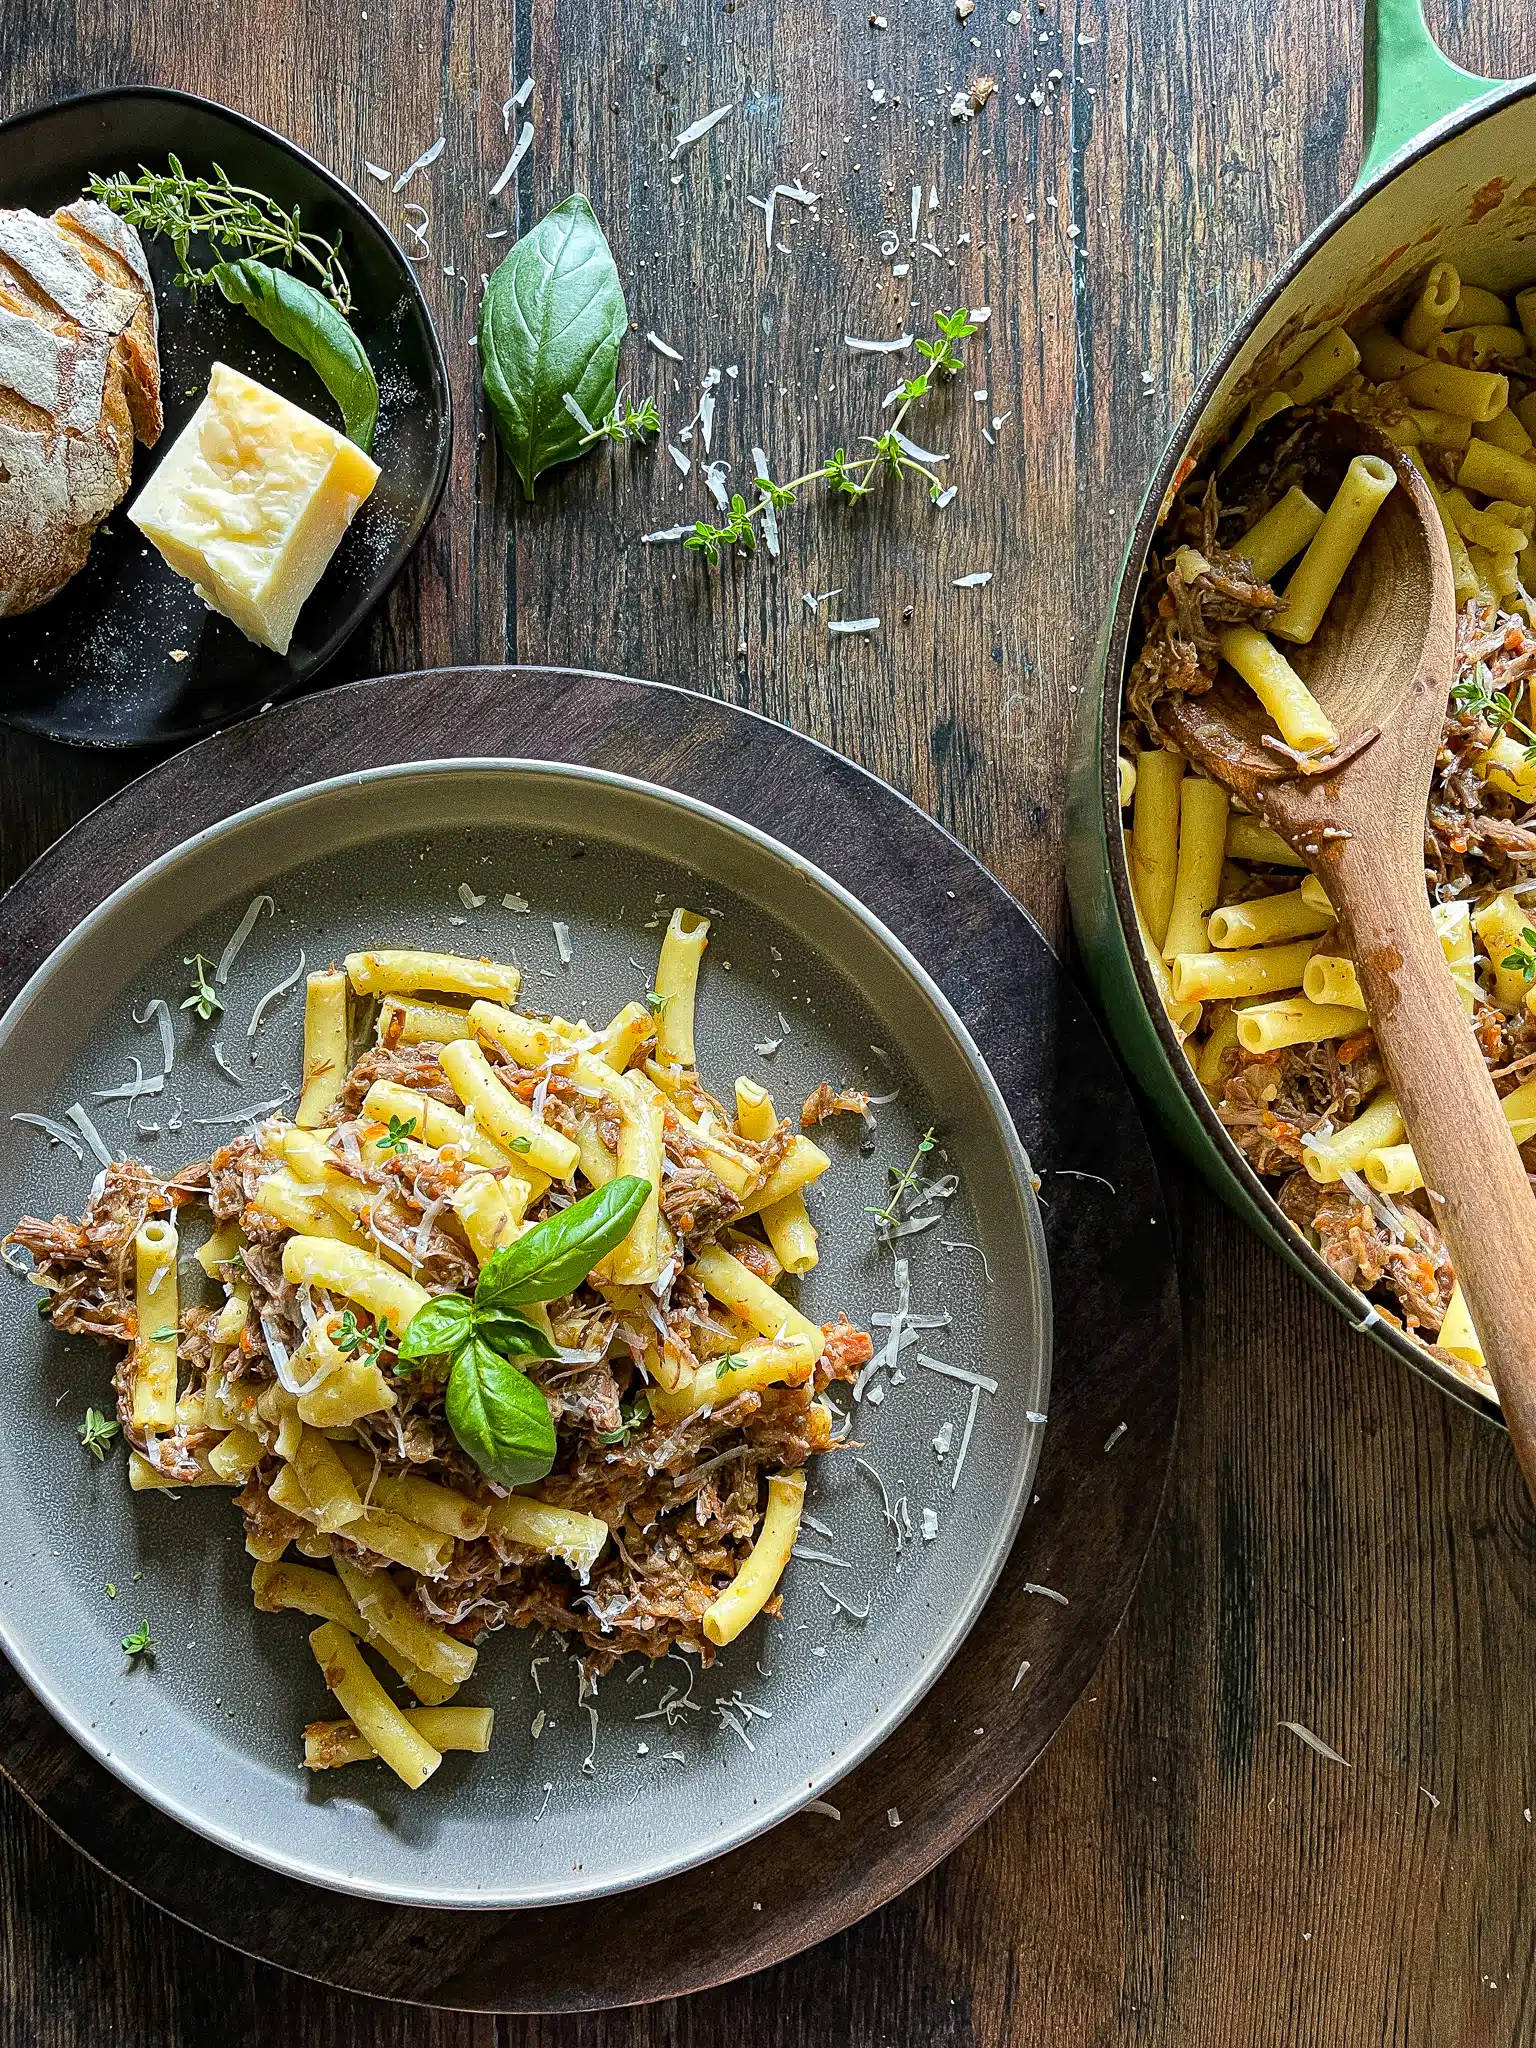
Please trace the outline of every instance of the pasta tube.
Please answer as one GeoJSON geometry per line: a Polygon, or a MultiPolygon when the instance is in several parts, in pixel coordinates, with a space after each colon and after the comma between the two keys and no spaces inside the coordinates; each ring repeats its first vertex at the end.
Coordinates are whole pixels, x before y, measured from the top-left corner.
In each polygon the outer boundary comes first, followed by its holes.
{"type": "Polygon", "coordinates": [[[812,1376],[816,1359],[811,1346],[799,1333],[779,1338],[754,1338],[718,1360],[704,1363],[672,1390],[653,1385],[649,1397],[652,1414],[661,1422],[673,1422],[706,1408],[720,1408],[741,1393],[775,1385],[803,1386],[812,1376]]]}
{"type": "Polygon", "coordinates": [[[1279,571],[1308,545],[1324,518],[1323,511],[1302,488],[1293,485],[1236,543],[1236,551],[1247,560],[1254,576],[1259,582],[1270,583],[1279,571]]]}
{"type": "Polygon", "coordinates": [[[396,1395],[376,1362],[363,1356],[360,1346],[350,1356],[337,1342],[343,1317],[333,1312],[314,1321],[290,1364],[295,1379],[311,1390],[296,1397],[296,1413],[302,1422],[318,1429],[346,1428],[363,1416],[383,1412],[395,1406],[396,1395]]]}
{"type": "Polygon", "coordinates": [[[1123,754],[1117,758],[1118,782],[1118,798],[1120,807],[1123,811],[1131,802],[1136,787],[1137,773],[1135,764],[1123,754]]]}
{"type": "Polygon", "coordinates": [[[1221,655],[1253,690],[1288,746],[1305,753],[1333,746],[1338,733],[1307,686],[1278,648],[1253,626],[1239,625],[1223,628],[1217,638],[1221,655]]]}
{"type": "Polygon", "coordinates": [[[1524,456],[1529,455],[1534,444],[1530,434],[1513,408],[1509,407],[1489,421],[1479,423],[1475,429],[1476,436],[1515,455],[1524,456]]]}
{"type": "Polygon", "coordinates": [[[1423,1179],[1411,1144],[1400,1142],[1377,1149],[1367,1157],[1363,1169],[1365,1177],[1370,1186],[1379,1192],[1392,1195],[1415,1191],[1423,1186],[1423,1179]]]}
{"type": "Polygon", "coordinates": [[[1367,378],[1376,383],[1398,379],[1410,369],[1420,366],[1429,359],[1425,354],[1408,347],[1379,323],[1358,337],[1361,366],[1367,378]]]}
{"type": "Polygon", "coordinates": [[[1203,952],[1183,955],[1172,964],[1171,977],[1174,996],[1181,1002],[1248,997],[1300,988],[1306,964],[1311,954],[1311,941],[1303,941],[1245,951],[1203,952]]]}
{"type": "Polygon", "coordinates": [[[598,1517],[515,1493],[492,1504],[488,1516],[488,1534],[560,1558],[584,1583],[609,1539],[609,1526],[598,1517]]]}
{"type": "Polygon", "coordinates": [[[522,1183],[498,1180],[486,1171],[468,1176],[449,1196],[450,1205],[464,1229],[479,1264],[483,1266],[495,1251],[516,1240],[528,1227],[522,1220],[528,1197],[522,1183]]]}
{"type": "Polygon", "coordinates": [[[632,1002],[621,1008],[601,1034],[592,1050],[595,1057],[619,1074],[637,1060],[656,1039],[656,1023],[648,1008],[637,1002],[632,1002]]]}
{"type": "Polygon", "coordinates": [[[473,1119],[431,1097],[392,1082],[380,1081],[371,1085],[361,1104],[363,1115],[386,1125],[392,1117],[412,1127],[410,1134],[436,1150],[453,1145],[468,1159],[497,1171],[512,1167],[541,1193],[548,1179],[535,1173],[522,1155],[514,1155],[479,1128],[473,1119]]]}
{"type": "Polygon", "coordinates": [[[1201,1047],[1196,1064],[1196,1075],[1201,1085],[1214,1100],[1218,1095],[1223,1077],[1223,1060],[1226,1052],[1238,1046],[1237,1027],[1239,1012],[1234,1008],[1229,1008],[1211,1029],[1201,1047]]]}
{"type": "Polygon", "coordinates": [[[1435,1340],[1436,1345],[1461,1361],[1486,1371],[1486,1360],[1458,1280],[1455,1285],[1439,1332],[1435,1340]]]}
{"type": "Polygon", "coordinates": [[[1181,756],[1161,748],[1139,753],[1130,840],[1130,856],[1137,900],[1153,944],[1149,950],[1161,950],[1171,912],[1176,882],[1181,784],[1185,770],[1181,756]]]}
{"type": "MultiPolygon", "coordinates": [[[[1357,455],[1351,459],[1344,477],[1287,588],[1284,606],[1271,622],[1271,632],[1283,639],[1300,645],[1312,641],[1327,608],[1354,559],[1382,503],[1396,486],[1396,475],[1390,464],[1378,455],[1357,455]]],[[[1301,744],[1286,734],[1289,744],[1301,744]]]]}
{"type": "Polygon", "coordinates": [[[740,1219],[757,1214],[794,1192],[801,1191],[824,1172],[830,1164],[830,1157],[809,1139],[797,1133],[777,1165],[759,1186],[741,1198],[740,1219]]]}
{"type": "Polygon", "coordinates": [[[478,1042],[463,1040],[444,1045],[441,1056],[442,1069],[462,1102],[503,1149],[523,1158],[553,1179],[569,1183],[580,1158],[576,1143],[544,1124],[500,1082],[491,1069],[478,1042]]]}
{"type": "Polygon", "coordinates": [[[1504,890],[1471,914],[1471,923],[1492,964],[1495,999],[1505,1011],[1516,1012],[1522,1007],[1532,986],[1532,977],[1521,963],[1536,951],[1536,946],[1523,935],[1531,928],[1536,912],[1524,908],[1511,889],[1504,890]]]}
{"type": "Polygon", "coordinates": [[[403,1334],[413,1316],[430,1298],[426,1290],[370,1253],[317,1236],[297,1235],[287,1240],[283,1249],[283,1276],[295,1285],[306,1285],[343,1296],[365,1309],[397,1338],[403,1334]]]}
{"type": "Polygon", "coordinates": [[[490,1505],[449,1486],[412,1472],[389,1474],[378,1469],[372,1455],[360,1445],[342,1441],[335,1447],[346,1469],[372,1505],[387,1509],[430,1531],[465,1540],[474,1540],[484,1534],[490,1505]]]}
{"type": "Polygon", "coordinates": [[[1276,831],[1256,817],[1234,812],[1229,822],[1227,834],[1227,854],[1229,859],[1301,868],[1306,866],[1305,858],[1294,851],[1276,831]]]}
{"type": "Polygon", "coordinates": [[[232,1485],[243,1485],[264,1455],[264,1448],[259,1438],[245,1428],[237,1426],[229,1430],[207,1453],[208,1470],[219,1480],[232,1485]]]}
{"type": "Polygon", "coordinates": [[[1313,1003],[1364,1009],[1364,1000],[1353,963],[1341,955],[1314,954],[1306,963],[1302,979],[1303,994],[1313,1003]]]}
{"type": "Polygon", "coordinates": [[[1433,361],[1410,370],[1399,380],[1398,389],[1411,404],[1450,413],[1473,422],[1490,420],[1507,407],[1509,395],[1508,377],[1498,373],[1433,361]]]}
{"type": "Polygon", "coordinates": [[[775,1475],[768,1481],[768,1503],[761,1532],[748,1557],[729,1587],[715,1599],[704,1615],[704,1630],[710,1641],[720,1647],[734,1640],[762,1610],[773,1594],[786,1567],[799,1530],[806,1484],[804,1471],[775,1475]]]}
{"type": "Polygon", "coordinates": [[[179,1239],[175,1223],[155,1218],[142,1223],[134,1238],[136,1327],[131,1414],[133,1425],[141,1430],[168,1431],[176,1426],[179,1297],[177,1266],[179,1239]]]}
{"type": "Polygon", "coordinates": [[[665,1101],[658,1090],[641,1076],[629,1075],[621,1084],[619,1141],[617,1163],[619,1176],[633,1175],[649,1182],[649,1193],[631,1229],[604,1261],[614,1283],[622,1285],[648,1285],[659,1279],[663,1261],[659,1203],[664,1161],[665,1101]]]}
{"type": "MultiPolygon", "coordinates": [[[[404,1720],[426,1744],[438,1752],[461,1751],[482,1754],[489,1749],[495,1710],[485,1707],[426,1706],[404,1709],[404,1720]]],[[[322,1770],[379,1758],[377,1751],[353,1720],[308,1723],[304,1731],[304,1766],[311,1770],[322,1770]]]]}
{"type": "Polygon", "coordinates": [[[1367,1028],[1369,1021],[1364,1009],[1315,1004],[1303,996],[1292,996],[1285,999],[1250,1005],[1238,1015],[1238,1041],[1244,1052],[1255,1055],[1271,1052],[1291,1045],[1316,1043],[1349,1037],[1367,1028]]]}
{"type": "Polygon", "coordinates": [[[1518,314],[1513,314],[1503,298],[1490,290],[1462,281],[1456,304],[1444,323],[1445,329],[1449,331],[1490,324],[1509,325],[1518,314]]]}
{"type": "Polygon", "coordinates": [[[454,1039],[473,1035],[466,1010],[452,1005],[415,1001],[389,994],[380,1003],[376,1033],[379,1043],[391,1045],[447,1042],[454,1039]]]}
{"type": "Polygon", "coordinates": [[[303,1128],[317,1128],[324,1124],[341,1096],[348,1068],[349,1036],[346,975],[333,969],[307,976],[303,1040],[303,1086],[295,1121],[303,1128]]]}
{"type": "Polygon", "coordinates": [[[355,1640],[333,1622],[324,1622],[310,1635],[310,1646],[329,1688],[358,1729],[388,1766],[412,1789],[417,1789],[436,1771],[442,1756],[408,1723],[403,1712],[395,1706],[365,1662],[355,1640]]]}
{"type": "Polygon", "coordinates": [[[1402,324],[1402,341],[1409,350],[1426,352],[1443,331],[1456,308],[1462,292],[1460,277],[1455,267],[1445,260],[1431,266],[1418,295],[1402,324]]]}
{"type": "Polygon", "coordinates": [[[1335,327],[1327,332],[1277,379],[1277,388],[1287,394],[1293,406],[1309,405],[1331,391],[1358,368],[1361,360],[1360,352],[1353,340],[1342,327],[1335,327]]]}
{"type": "Polygon", "coordinates": [[[364,1232],[333,1206],[313,1184],[303,1184],[291,1171],[280,1169],[265,1176],[258,1184],[252,1206],[294,1232],[330,1239],[365,1250],[368,1242],[364,1232]]]}
{"type": "Polygon", "coordinates": [[[657,1059],[665,1064],[692,1068],[696,1063],[694,1028],[697,982],[702,956],[708,943],[709,919],[680,907],[674,911],[661,945],[654,992],[657,1002],[657,1059]]]}
{"type": "Polygon", "coordinates": [[[345,967],[352,986],[359,994],[404,995],[428,991],[513,1003],[522,983],[519,969],[486,960],[436,952],[402,949],[360,952],[347,955],[345,967]]]}
{"type": "Polygon", "coordinates": [[[337,1576],[369,1629],[423,1670],[447,1682],[461,1683],[473,1673],[477,1660],[477,1650],[421,1618],[389,1574],[363,1572],[343,1556],[335,1558],[337,1576]]]}
{"type": "Polygon", "coordinates": [[[363,1517],[364,1505],[334,1444],[318,1431],[300,1424],[298,1441],[289,1460],[309,1502],[316,1526],[326,1533],[337,1533],[363,1517]]]}
{"type": "Polygon", "coordinates": [[[1463,453],[1456,473],[1458,485],[1493,498],[1511,500],[1522,506],[1536,506],[1536,460],[1509,451],[1484,440],[1474,438],[1463,453]]]}
{"type": "Polygon", "coordinates": [[[1328,930],[1336,920],[1331,907],[1319,908],[1309,901],[1305,889],[1298,889],[1220,907],[1212,912],[1208,921],[1209,945],[1221,950],[1259,946],[1316,935],[1328,930]]]}
{"type": "Polygon", "coordinates": [[[295,1611],[320,1619],[333,1621],[348,1633],[366,1642],[407,1683],[423,1705],[438,1705],[451,1697],[458,1687],[426,1673],[369,1630],[351,1597],[335,1573],[292,1563],[258,1562],[253,1570],[251,1584],[255,1608],[264,1612],[295,1611]]]}
{"type": "Polygon", "coordinates": [[[1390,1089],[1382,1089],[1349,1125],[1325,1138],[1309,1136],[1303,1140],[1302,1157],[1307,1174],[1316,1182],[1328,1184],[1339,1182],[1345,1169],[1360,1173],[1370,1155],[1383,1147],[1398,1145],[1404,1134],[1403,1116],[1390,1089]]]}
{"type": "Polygon", "coordinates": [[[718,1245],[707,1245],[696,1254],[691,1270],[694,1276],[715,1301],[719,1301],[764,1337],[799,1336],[811,1345],[813,1360],[820,1358],[825,1347],[824,1331],[718,1245]]]}
{"type": "Polygon", "coordinates": [[[1194,774],[1184,776],[1180,790],[1180,829],[1174,893],[1163,947],[1165,963],[1181,953],[1203,949],[1206,941],[1206,919],[1219,900],[1229,805],[1228,795],[1217,784],[1194,774]]]}

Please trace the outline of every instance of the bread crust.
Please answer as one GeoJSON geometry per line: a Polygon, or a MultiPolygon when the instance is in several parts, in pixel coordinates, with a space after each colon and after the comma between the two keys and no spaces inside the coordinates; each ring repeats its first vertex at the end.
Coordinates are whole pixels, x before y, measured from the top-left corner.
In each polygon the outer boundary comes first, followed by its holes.
{"type": "Polygon", "coordinates": [[[0,209],[0,616],[16,616],[49,601],[84,564],[96,529],[128,491],[135,438],[151,447],[162,432],[157,311],[148,267],[137,232],[94,202],[80,199],[46,219],[26,209],[0,209]]]}

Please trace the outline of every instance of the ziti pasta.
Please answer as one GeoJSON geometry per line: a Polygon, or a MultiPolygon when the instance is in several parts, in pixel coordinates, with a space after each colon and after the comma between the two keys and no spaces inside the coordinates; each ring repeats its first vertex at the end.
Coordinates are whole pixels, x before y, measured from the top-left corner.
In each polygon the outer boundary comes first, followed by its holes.
{"type": "Polygon", "coordinates": [[[1296,876],[1305,863],[1260,819],[1237,811],[1177,753],[1159,716],[1170,698],[1203,692],[1227,666],[1255,692],[1302,773],[1327,754],[1337,735],[1306,684],[1306,653],[1396,477],[1384,459],[1335,453],[1317,422],[1330,409],[1357,414],[1380,429],[1427,480],[1445,530],[1460,609],[1456,668],[1425,823],[1425,881],[1448,967],[1530,1169],[1536,1169],[1536,999],[1536,547],[1536,288],[1508,297],[1462,280],[1452,263],[1437,262],[1399,305],[1330,330],[1253,399],[1225,445],[1182,486],[1148,568],[1138,647],[1127,683],[1120,780],[1128,862],[1143,940],[1162,1001],[1222,1122],[1290,1219],[1338,1275],[1468,1378],[1492,1387],[1375,1043],[1355,972],[1318,881],[1296,876]]]}
{"type": "MultiPolygon", "coordinates": [[[[871,1361],[871,1339],[841,1315],[824,1324],[801,1312],[781,1287],[817,1264],[814,1184],[831,1160],[744,1077],[730,1107],[707,1089],[695,1066],[694,1019],[709,920],[679,908],[665,930],[652,993],[597,1024],[518,1011],[519,974],[497,963],[405,948],[361,952],[308,978],[301,1091],[293,1122],[275,1116],[165,1181],[134,1159],[106,1166],[82,1222],[23,1218],[7,1240],[26,1249],[54,1327],[102,1338],[118,1353],[118,1415],[136,1491],[226,1485],[244,1522],[256,1606],[311,1616],[313,1660],[336,1706],[304,1730],[304,1763],[316,1770],[379,1759],[413,1789],[427,1783],[446,1750],[485,1751],[492,1710],[451,1700],[475,1676],[478,1638],[509,1626],[552,1629],[573,1638],[594,1678],[626,1655],[688,1650],[706,1664],[772,1603],[798,1529],[807,1462],[834,1437],[824,1392],[871,1361]],[[214,1227],[198,1261],[221,1292],[220,1306],[178,1297],[179,1230],[200,1210],[214,1227]]],[[[865,1103],[820,1089],[815,1114],[865,1103]]]]}

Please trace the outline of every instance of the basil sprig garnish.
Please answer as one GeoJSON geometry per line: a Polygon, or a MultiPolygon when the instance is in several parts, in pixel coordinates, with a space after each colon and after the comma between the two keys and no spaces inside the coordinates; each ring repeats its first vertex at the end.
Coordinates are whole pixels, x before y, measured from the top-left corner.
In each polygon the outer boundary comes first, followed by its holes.
{"type": "Polygon", "coordinates": [[[379,388],[366,354],[352,327],[325,295],[292,275],[253,258],[217,262],[210,273],[226,300],[243,308],[282,345],[309,362],[341,411],[346,435],[367,453],[371,448],[379,407],[379,388]]]}
{"type": "Polygon", "coordinates": [[[582,454],[617,403],[617,365],[628,316],[622,287],[608,243],[586,197],[578,192],[553,209],[516,244],[491,277],[480,306],[477,337],[483,385],[503,446],[531,500],[537,476],[582,454]],[[586,433],[567,396],[594,430],[586,433]]]}
{"type": "Polygon", "coordinates": [[[481,1270],[473,1298],[453,1293],[435,1297],[415,1313],[397,1350],[400,1364],[441,1356],[450,1360],[445,1409],[454,1437],[478,1467],[499,1485],[514,1487],[540,1480],[553,1468],[556,1435],[544,1395],[512,1361],[516,1356],[554,1357],[555,1349],[537,1323],[520,1311],[529,1304],[565,1297],[584,1281],[595,1264],[627,1236],[652,1191],[649,1180],[624,1175],[528,1231],[523,1237],[494,1253],[481,1270]]]}

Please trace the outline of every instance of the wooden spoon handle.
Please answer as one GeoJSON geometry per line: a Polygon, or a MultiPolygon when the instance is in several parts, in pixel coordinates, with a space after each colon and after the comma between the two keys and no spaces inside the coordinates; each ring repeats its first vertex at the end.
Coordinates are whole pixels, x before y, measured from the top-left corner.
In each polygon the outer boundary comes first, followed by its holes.
{"type": "Polygon", "coordinates": [[[1354,874],[1345,841],[1325,877],[1351,946],[1379,1048],[1425,1182],[1434,1216],[1444,1232],[1519,1461],[1536,1498],[1536,1202],[1511,1129],[1461,1005],[1420,886],[1400,898],[1377,871],[1354,874]]]}

